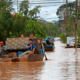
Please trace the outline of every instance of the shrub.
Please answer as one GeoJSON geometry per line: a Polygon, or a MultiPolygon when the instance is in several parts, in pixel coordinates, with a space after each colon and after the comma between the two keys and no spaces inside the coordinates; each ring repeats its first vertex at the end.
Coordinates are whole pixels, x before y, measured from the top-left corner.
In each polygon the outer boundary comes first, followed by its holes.
{"type": "Polygon", "coordinates": [[[67,39],[67,37],[63,34],[65,33],[61,33],[60,35],[61,41],[62,43],[66,43],[67,39]]]}

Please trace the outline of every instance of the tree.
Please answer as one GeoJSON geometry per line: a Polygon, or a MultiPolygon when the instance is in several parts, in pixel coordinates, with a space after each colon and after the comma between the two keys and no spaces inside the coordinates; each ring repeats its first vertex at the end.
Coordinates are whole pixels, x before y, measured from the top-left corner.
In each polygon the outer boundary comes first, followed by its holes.
{"type": "Polygon", "coordinates": [[[36,6],[36,7],[29,11],[29,16],[31,16],[31,18],[36,19],[34,18],[38,18],[37,15],[37,13],[41,13],[40,12],[39,8],[42,6],[36,6]]]}
{"type": "Polygon", "coordinates": [[[11,30],[12,20],[13,20],[11,14],[9,10],[7,10],[5,11],[4,9],[0,11],[0,32],[1,40],[5,41],[8,36],[9,38],[9,31],[11,30]],[[5,31],[5,35],[3,36],[2,36],[4,33],[5,31]]]}
{"type": "MultiPolygon", "coordinates": [[[[63,17],[67,15],[65,15],[66,13],[66,4],[64,4],[62,5],[58,8],[56,13],[60,19],[65,18],[63,17]]],[[[70,15],[73,13],[75,8],[74,3],[68,3],[68,10],[70,15]]]]}
{"type": "Polygon", "coordinates": [[[8,10],[12,11],[13,10],[12,5],[13,1],[12,3],[12,0],[7,0],[9,1],[5,0],[0,0],[0,9],[1,11],[4,7],[4,10],[8,10]]]}
{"type": "Polygon", "coordinates": [[[60,34],[61,42],[66,43],[67,39],[66,35],[63,34],[65,33],[62,33],[60,34]]]}
{"type": "Polygon", "coordinates": [[[31,33],[33,33],[35,37],[39,38],[43,38],[46,37],[46,33],[44,29],[42,27],[40,23],[41,22],[35,21],[34,22],[31,18],[28,22],[28,24],[26,26],[26,32],[28,37],[31,33]]]}
{"type": "Polygon", "coordinates": [[[59,37],[60,35],[59,26],[56,24],[48,23],[47,25],[43,26],[43,28],[46,32],[48,34],[51,36],[57,37],[55,36],[59,37]]]}
{"type": "Polygon", "coordinates": [[[20,8],[19,12],[26,16],[28,15],[28,11],[29,5],[27,4],[29,4],[28,0],[26,0],[22,1],[22,3],[20,4],[20,8]]]}
{"type": "Polygon", "coordinates": [[[22,16],[22,14],[21,13],[17,13],[14,19],[13,24],[12,36],[15,37],[13,36],[18,37],[23,33],[24,34],[25,34],[26,22],[26,17],[22,16]]]}
{"type": "Polygon", "coordinates": [[[22,15],[29,17],[34,19],[38,17],[37,14],[38,13],[40,12],[39,9],[41,6],[37,6],[35,7],[31,10],[29,10],[29,1],[27,0],[26,0],[22,1],[22,3],[20,4],[20,8],[19,12],[23,14],[22,15]]]}
{"type": "Polygon", "coordinates": [[[78,20],[80,20],[80,7],[78,10],[78,20]]]}
{"type": "Polygon", "coordinates": [[[6,32],[8,32],[11,29],[9,28],[11,25],[8,24],[10,23],[11,20],[11,13],[10,12],[14,9],[12,8],[12,0],[9,0],[7,1],[7,0],[0,0],[0,40],[5,41],[8,34],[6,32]],[[6,29],[8,29],[6,30],[6,29]],[[8,31],[7,30],[8,30],[8,31]]]}
{"type": "Polygon", "coordinates": [[[73,16],[71,15],[70,15],[67,23],[62,26],[64,30],[63,32],[67,33],[66,34],[66,36],[70,37],[68,36],[74,36],[76,34],[74,33],[75,29],[74,25],[75,25],[73,16]]]}

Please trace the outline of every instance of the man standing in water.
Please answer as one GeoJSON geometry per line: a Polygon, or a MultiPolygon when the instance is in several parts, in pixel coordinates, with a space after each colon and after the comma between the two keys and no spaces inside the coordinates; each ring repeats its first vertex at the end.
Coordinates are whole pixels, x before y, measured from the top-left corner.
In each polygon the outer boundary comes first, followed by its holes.
{"type": "Polygon", "coordinates": [[[27,51],[23,53],[23,55],[26,54],[34,54],[35,50],[35,44],[33,44],[33,40],[31,39],[29,39],[29,43],[27,43],[27,51]]]}
{"type": "Polygon", "coordinates": [[[35,44],[33,44],[33,40],[31,39],[29,39],[29,43],[27,45],[27,53],[32,54],[34,54],[35,50],[35,44]]]}
{"type": "Polygon", "coordinates": [[[37,45],[37,38],[33,36],[35,35],[32,33],[30,35],[30,39],[32,39],[34,44],[35,44],[36,47],[37,45]]]}
{"type": "Polygon", "coordinates": [[[37,51],[37,38],[33,36],[35,35],[32,33],[30,35],[30,39],[34,40],[33,41],[34,46],[35,44],[35,54],[39,53],[37,51]]]}
{"type": "Polygon", "coordinates": [[[45,46],[50,46],[50,44],[51,44],[49,40],[51,39],[49,37],[45,44],[47,45],[45,46]]]}

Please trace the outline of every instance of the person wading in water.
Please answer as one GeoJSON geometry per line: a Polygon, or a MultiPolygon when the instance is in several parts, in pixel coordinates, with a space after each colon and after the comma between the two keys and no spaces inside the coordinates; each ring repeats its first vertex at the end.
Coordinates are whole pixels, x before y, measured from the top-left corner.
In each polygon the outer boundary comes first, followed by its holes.
{"type": "Polygon", "coordinates": [[[50,44],[51,44],[49,40],[51,39],[49,37],[45,44],[47,45],[45,46],[50,46],[50,44]]]}
{"type": "Polygon", "coordinates": [[[38,39],[37,42],[37,47],[38,53],[36,54],[41,54],[41,49],[44,49],[44,47],[42,43],[42,40],[38,39]]]}
{"type": "Polygon", "coordinates": [[[24,54],[28,53],[29,54],[34,54],[35,50],[35,44],[33,44],[33,40],[31,39],[29,39],[29,43],[27,45],[27,51],[22,54],[24,54]]]}

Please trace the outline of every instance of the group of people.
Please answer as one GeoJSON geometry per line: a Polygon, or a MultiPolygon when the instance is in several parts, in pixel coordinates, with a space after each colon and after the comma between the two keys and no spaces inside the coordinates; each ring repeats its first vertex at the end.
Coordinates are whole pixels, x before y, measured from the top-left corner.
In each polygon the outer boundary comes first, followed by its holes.
{"type": "MultiPolygon", "coordinates": [[[[27,51],[22,54],[24,54],[28,53],[29,54],[33,54],[37,51],[38,54],[41,54],[41,49],[44,49],[44,47],[42,43],[43,40],[44,42],[44,40],[38,39],[38,40],[34,38],[34,34],[32,32],[30,35],[29,44],[28,42],[26,46],[27,50],[27,51]],[[37,47],[37,45],[38,45],[38,46],[37,47]]],[[[46,42],[45,45],[49,46],[47,45],[51,46],[49,45],[53,44],[54,40],[54,38],[51,39],[51,38],[48,34],[45,40],[46,42]]],[[[3,46],[0,45],[0,57],[6,57],[4,56],[9,57],[11,55],[6,55],[4,49],[3,51],[3,46]],[[4,53],[4,54],[3,55],[3,53],[4,53]]],[[[24,34],[21,34],[20,37],[23,38],[24,38],[24,34]]]]}
{"type": "MultiPolygon", "coordinates": [[[[32,39],[29,39],[29,43],[27,45],[27,49],[26,53],[33,54],[34,54],[35,50],[36,47],[41,55],[41,49],[44,49],[44,47],[42,43],[42,41],[44,41],[44,39],[42,40],[38,39],[37,42],[38,46],[39,45],[41,46],[39,47],[34,44],[33,45],[33,41],[34,35],[32,34],[34,33],[30,34],[30,38],[32,39]],[[39,48],[39,49],[38,50],[38,48],[39,48]]],[[[45,45],[47,46],[51,46],[49,45],[53,46],[54,44],[54,37],[50,37],[48,34],[45,40],[45,45]]]]}
{"type": "MultiPolygon", "coordinates": [[[[41,49],[44,49],[43,45],[40,38],[39,40],[38,38],[38,41],[35,37],[34,39],[34,34],[32,32],[30,35],[29,43],[26,44],[26,47],[27,49],[23,54],[29,53],[27,54],[34,54],[35,53],[41,54],[41,49]],[[38,45],[40,46],[37,46],[38,45]],[[36,52],[36,51],[37,51],[38,52],[36,52]]],[[[11,57],[11,55],[10,54],[6,54],[5,49],[4,51],[3,46],[0,46],[0,57],[2,58],[7,57],[11,57]]],[[[21,34],[20,37],[23,38],[24,38],[24,34],[21,34]]]]}
{"type": "Polygon", "coordinates": [[[34,34],[32,32],[30,35],[29,43],[27,43],[27,51],[23,53],[34,54],[35,52],[36,50],[38,54],[41,54],[41,49],[44,49],[41,39],[38,39],[38,40],[34,38],[34,34]]]}
{"type": "Polygon", "coordinates": [[[49,46],[54,45],[54,37],[50,37],[48,34],[46,38],[45,39],[45,43],[43,38],[42,42],[44,43],[44,45],[49,46]]]}

